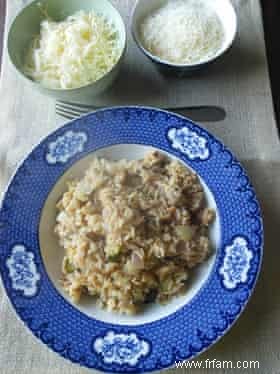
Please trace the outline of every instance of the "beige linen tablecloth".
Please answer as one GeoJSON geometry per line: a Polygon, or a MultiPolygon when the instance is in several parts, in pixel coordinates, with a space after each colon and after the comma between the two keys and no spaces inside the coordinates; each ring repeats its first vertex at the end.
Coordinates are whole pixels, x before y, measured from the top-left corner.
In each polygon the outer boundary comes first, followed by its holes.
{"type": "MultiPolygon", "coordinates": [[[[208,359],[240,361],[260,360],[260,369],[250,370],[263,374],[280,374],[280,293],[278,289],[279,281],[279,246],[277,234],[280,217],[280,147],[273,112],[271,95],[268,76],[259,0],[234,0],[234,4],[238,13],[239,23],[238,37],[232,49],[221,61],[202,73],[185,80],[167,79],[158,74],[153,66],[140,53],[134,45],[130,36],[126,61],[120,77],[111,92],[99,99],[96,103],[102,105],[118,104],[179,105],[201,105],[206,104],[219,105],[225,109],[228,117],[222,122],[204,124],[207,128],[222,139],[235,153],[247,169],[260,199],[264,215],[265,227],[265,249],[264,264],[256,290],[246,310],[228,334],[213,347],[198,358],[203,360],[208,359]]],[[[63,122],[55,116],[53,101],[40,95],[16,76],[8,61],[7,53],[5,49],[1,86],[0,135],[0,187],[2,192],[18,162],[38,140],[63,122]]],[[[0,374],[64,374],[90,373],[90,371],[71,364],[58,356],[34,338],[16,317],[1,285],[0,287],[0,374]]],[[[8,0],[8,27],[15,14],[27,2],[23,0],[8,0]]],[[[133,0],[114,0],[115,5],[121,10],[127,24],[133,0]]],[[[208,370],[193,369],[193,372],[223,373],[228,371],[220,369],[208,370]]],[[[188,373],[189,369],[178,369],[188,373]]]]}

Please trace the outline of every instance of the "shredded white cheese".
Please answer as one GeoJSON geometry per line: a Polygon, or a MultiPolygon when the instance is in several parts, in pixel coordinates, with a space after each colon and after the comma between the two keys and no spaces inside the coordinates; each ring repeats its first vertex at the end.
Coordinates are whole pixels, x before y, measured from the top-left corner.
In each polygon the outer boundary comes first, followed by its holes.
{"type": "Polygon", "coordinates": [[[87,13],[81,11],[67,18],[61,22],[55,22],[49,19],[44,20],[41,24],[40,35],[34,39],[27,54],[25,62],[25,74],[49,88],[60,88],[65,89],[81,87],[97,80],[106,74],[115,64],[120,56],[120,51],[117,33],[113,25],[108,22],[104,17],[93,12],[87,13]]]}
{"type": "Polygon", "coordinates": [[[224,31],[222,23],[215,11],[203,1],[197,0],[169,0],[167,3],[146,17],[141,25],[140,32],[144,47],[152,54],[168,62],[179,64],[193,64],[201,62],[215,56],[223,44],[224,36],[224,31]]]}

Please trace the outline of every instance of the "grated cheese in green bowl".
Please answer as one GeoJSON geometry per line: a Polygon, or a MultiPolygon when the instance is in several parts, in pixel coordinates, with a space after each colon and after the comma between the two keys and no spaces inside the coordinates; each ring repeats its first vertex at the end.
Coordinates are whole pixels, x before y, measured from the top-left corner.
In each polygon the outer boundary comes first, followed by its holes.
{"type": "Polygon", "coordinates": [[[104,17],[92,11],[88,13],[84,11],[80,11],[68,17],[63,22],[56,22],[50,19],[43,20],[40,25],[40,34],[33,39],[25,59],[24,72],[30,78],[48,88],[57,89],[69,89],[78,88],[94,82],[101,78],[112,69],[120,57],[121,53],[118,40],[118,33],[113,24],[109,23],[104,17]]]}

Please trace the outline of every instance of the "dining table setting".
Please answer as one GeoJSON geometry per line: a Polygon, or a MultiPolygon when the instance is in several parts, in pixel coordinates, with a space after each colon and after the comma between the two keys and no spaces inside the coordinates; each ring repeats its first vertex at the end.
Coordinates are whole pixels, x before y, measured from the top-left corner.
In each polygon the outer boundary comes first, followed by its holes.
{"type": "MultiPolygon", "coordinates": [[[[119,0],[101,1],[7,0],[6,7],[0,85],[0,190],[1,194],[0,227],[0,374],[78,374],[95,372],[140,373],[165,370],[169,373],[225,373],[232,371],[221,363],[231,362],[237,372],[237,362],[259,362],[258,367],[242,368],[245,373],[280,374],[279,325],[280,305],[277,232],[280,220],[280,143],[272,96],[261,0],[201,0],[201,23],[208,13],[202,14],[203,1],[216,9],[225,33],[222,47],[197,64],[192,62],[193,55],[184,63],[170,62],[159,54],[181,50],[176,35],[184,23],[175,20],[169,35],[154,35],[155,44],[146,30],[156,30],[157,21],[167,29],[173,12],[178,17],[197,16],[184,11],[184,2],[195,4],[193,0],[146,1],[119,0]],[[144,221],[147,234],[154,208],[159,215],[167,202],[162,198],[159,209],[144,205],[146,188],[150,199],[166,193],[170,215],[155,221],[166,237],[178,242],[197,240],[197,250],[208,252],[195,262],[195,254],[174,259],[170,254],[156,254],[151,265],[144,247],[145,236],[129,258],[131,249],[127,242],[109,247],[115,228],[137,232],[144,221]],[[81,26],[85,44],[90,40],[88,24],[95,21],[103,30],[102,39],[95,52],[99,57],[93,70],[85,70],[94,77],[90,83],[82,80],[86,77],[75,70],[76,87],[65,61],[58,76],[48,67],[66,50],[66,46],[55,48],[60,42],[58,30],[50,51],[48,36],[57,27],[50,19],[57,16],[63,19],[62,27],[81,26]],[[129,287],[121,295],[109,297],[103,289],[109,275],[100,276],[108,268],[121,275],[123,262],[126,281],[143,272],[147,278],[138,281],[139,303],[128,301],[129,287]],[[189,188],[189,199],[195,199],[197,191],[204,194],[198,208],[188,207],[190,218],[180,218],[184,197],[173,201],[167,191],[182,188],[172,184],[185,183],[182,194],[189,188]],[[126,229],[125,213],[132,211],[128,194],[139,193],[141,214],[151,214],[141,219],[135,212],[126,229]],[[45,45],[38,51],[38,39],[30,43],[29,60],[21,61],[27,49],[26,42],[40,26],[45,45]],[[170,266],[173,288],[190,280],[186,293],[172,290],[162,274],[170,266]],[[202,368],[178,367],[176,363],[187,360],[214,362],[212,366],[202,368]],[[75,224],[76,235],[68,216],[76,207],[83,223],[75,224]],[[99,11],[110,17],[117,30],[114,34],[98,16],[99,11]],[[79,249],[87,266],[101,265],[93,271],[100,275],[95,280],[76,253],[79,249]],[[99,208],[89,210],[92,220],[81,210],[99,199],[99,208]],[[102,48],[112,48],[108,62],[102,55],[102,48]],[[105,245],[100,256],[95,253],[97,245],[105,245]],[[43,57],[51,59],[40,72],[43,57]],[[82,225],[91,225],[92,230],[84,234],[82,225]],[[102,305],[92,305],[92,294],[102,305]],[[93,232],[103,218],[102,230],[93,232]],[[96,264],[88,263],[91,252],[96,264]],[[168,51],[163,44],[170,36],[168,51]],[[153,13],[156,6],[163,6],[158,13],[153,13]],[[186,165],[184,173],[176,163],[186,165]],[[97,67],[106,71],[97,76],[97,67]],[[182,9],[177,13],[172,1],[182,9]],[[95,187],[88,190],[88,180],[95,187]],[[143,15],[148,16],[140,28],[143,15]],[[164,20],[167,10],[171,17],[164,20]],[[132,274],[126,268],[132,264],[132,274]],[[158,191],[152,190],[157,182],[158,191]]],[[[210,43],[220,38],[213,14],[206,33],[210,43]]],[[[72,40],[72,54],[66,57],[79,61],[84,48],[72,40]]],[[[166,245],[157,238],[150,248],[166,245]]]]}

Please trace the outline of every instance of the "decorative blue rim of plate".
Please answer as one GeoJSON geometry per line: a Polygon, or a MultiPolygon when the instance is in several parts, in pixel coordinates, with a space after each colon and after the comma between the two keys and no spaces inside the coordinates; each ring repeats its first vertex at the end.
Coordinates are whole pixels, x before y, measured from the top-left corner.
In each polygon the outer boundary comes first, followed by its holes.
{"type": "Polygon", "coordinates": [[[45,138],[27,157],[18,168],[5,193],[0,212],[0,270],[6,291],[18,315],[36,337],[60,355],[80,365],[106,372],[131,373],[149,372],[170,367],[177,361],[193,358],[217,341],[231,326],[243,310],[254,288],[262,261],[263,229],[260,209],[255,193],[243,168],[228,149],[218,140],[204,129],[184,117],[161,110],[143,107],[117,107],[97,111],[67,124],[45,138]],[[152,146],[175,156],[195,170],[203,179],[213,193],[219,211],[221,224],[221,239],[215,263],[205,284],[191,301],[169,316],[146,324],[131,326],[106,323],[90,317],[76,309],[61,296],[48,277],[40,252],[38,231],[41,211],[47,196],[57,181],[70,166],[90,153],[115,144],[136,144],[152,146]]]}

